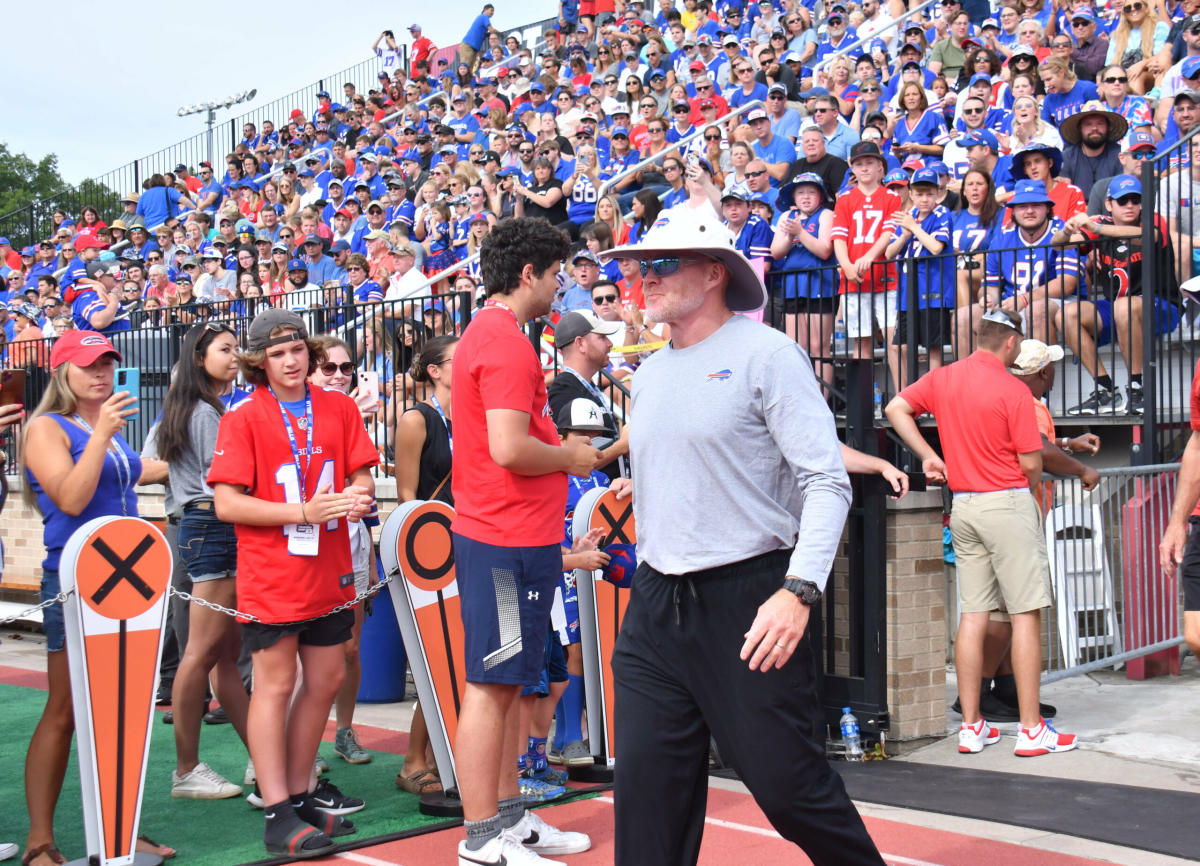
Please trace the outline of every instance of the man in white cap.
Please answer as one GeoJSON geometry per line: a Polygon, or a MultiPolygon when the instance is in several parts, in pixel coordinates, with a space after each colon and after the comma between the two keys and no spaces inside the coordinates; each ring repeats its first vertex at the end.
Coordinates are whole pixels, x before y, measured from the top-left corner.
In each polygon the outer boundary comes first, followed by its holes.
{"type": "MultiPolygon", "coordinates": [[[[672,342],[645,361],[633,379],[631,455],[637,470],[632,489],[641,563],[613,658],[622,768],[616,779],[616,863],[623,864],[695,863],[699,855],[707,786],[705,767],[710,733],[781,835],[801,846],[815,864],[883,863],[811,727],[819,708],[808,622],[811,605],[820,601],[850,504],[850,489],[830,412],[821,394],[811,363],[794,341],[737,313],[760,310],[767,292],[730,232],[706,210],[681,208],[662,214],[638,245],[618,247],[604,255],[640,260],[648,318],[671,325],[672,342]]],[[[626,496],[629,482],[613,482],[626,496]]]]}

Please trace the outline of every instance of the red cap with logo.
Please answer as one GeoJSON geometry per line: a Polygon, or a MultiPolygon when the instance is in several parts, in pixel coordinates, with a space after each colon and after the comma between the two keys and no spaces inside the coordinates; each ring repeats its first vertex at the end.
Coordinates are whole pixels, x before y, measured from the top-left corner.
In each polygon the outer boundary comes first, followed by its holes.
{"type": "Polygon", "coordinates": [[[120,362],[122,357],[106,336],[94,331],[72,329],[56,339],[51,350],[50,360],[51,368],[56,370],[63,362],[70,362],[79,367],[87,367],[106,354],[111,354],[120,362]]]}

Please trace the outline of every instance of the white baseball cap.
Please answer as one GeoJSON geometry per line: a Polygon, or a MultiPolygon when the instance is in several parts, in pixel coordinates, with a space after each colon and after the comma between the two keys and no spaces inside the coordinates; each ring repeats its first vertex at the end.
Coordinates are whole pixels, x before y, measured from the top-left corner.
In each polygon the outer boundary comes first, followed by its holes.
{"type": "Polygon", "coordinates": [[[718,221],[711,208],[694,208],[679,206],[663,212],[641,241],[635,245],[625,245],[600,253],[601,258],[632,258],[641,260],[653,258],[655,253],[696,253],[715,259],[725,265],[729,278],[726,290],[726,304],[733,312],[750,312],[762,309],[767,302],[767,293],[763,281],[746,257],[737,249],[735,237],[727,227],[718,221]]]}

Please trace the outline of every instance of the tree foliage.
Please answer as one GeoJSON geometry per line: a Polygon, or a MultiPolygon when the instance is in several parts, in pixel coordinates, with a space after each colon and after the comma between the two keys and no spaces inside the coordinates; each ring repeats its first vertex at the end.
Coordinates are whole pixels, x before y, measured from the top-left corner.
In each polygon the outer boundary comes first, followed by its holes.
{"type": "Polygon", "coordinates": [[[0,234],[9,238],[15,248],[19,248],[50,236],[52,229],[51,215],[59,207],[77,219],[84,204],[93,204],[107,221],[113,219],[120,210],[119,195],[102,183],[89,179],[76,186],[68,183],[60,176],[56,154],[47,154],[37,161],[25,154],[12,152],[6,142],[0,142],[0,234]]]}

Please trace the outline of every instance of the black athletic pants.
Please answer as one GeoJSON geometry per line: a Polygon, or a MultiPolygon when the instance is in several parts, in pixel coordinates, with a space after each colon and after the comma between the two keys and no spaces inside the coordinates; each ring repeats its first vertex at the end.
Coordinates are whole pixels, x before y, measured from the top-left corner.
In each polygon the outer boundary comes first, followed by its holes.
{"type": "Polygon", "coordinates": [[[664,576],[642,563],[634,577],[631,598],[614,652],[617,769],[615,774],[616,862],[619,866],[680,866],[697,863],[705,818],[708,745],[711,731],[723,759],[735,769],[779,834],[800,846],[816,865],[884,863],[840,780],[825,758],[814,658],[808,633],[782,671],[752,672],[738,654],[760,604],[780,588],[791,551],[778,551],[687,576],[664,576]]]}

